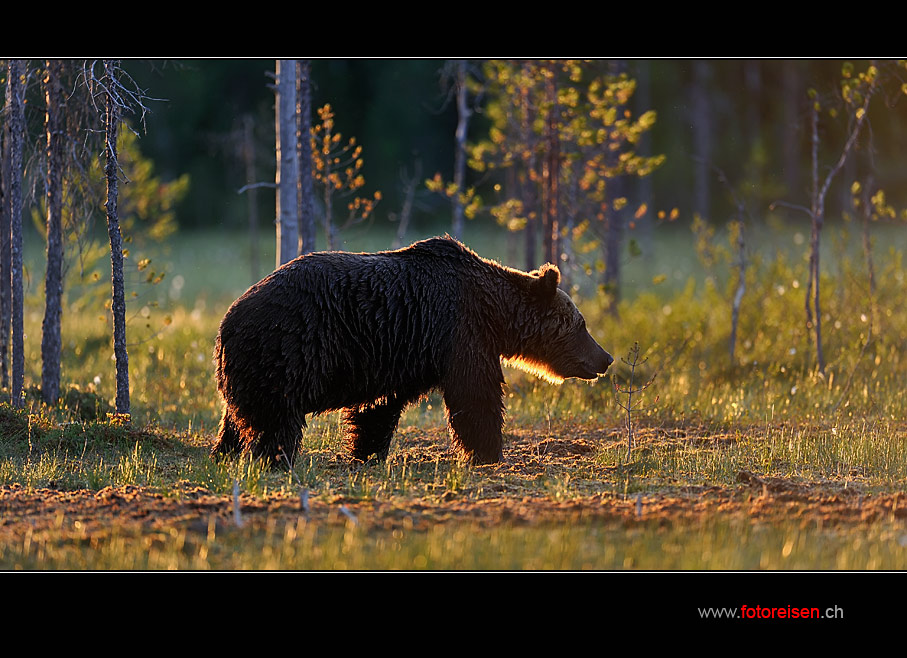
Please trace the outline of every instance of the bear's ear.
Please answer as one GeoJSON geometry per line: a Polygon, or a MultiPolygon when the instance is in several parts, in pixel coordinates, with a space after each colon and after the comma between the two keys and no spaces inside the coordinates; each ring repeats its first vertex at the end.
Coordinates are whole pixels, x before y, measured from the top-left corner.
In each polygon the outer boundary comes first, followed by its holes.
{"type": "Polygon", "coordinates": [[[549,301],[554,297],[560,280],[560,274],[558,268],[554,265],[549,263],[542,266],[538,271],[538,279],[532,283],[532,289],[535,296],[544,301],[549,301]]]}

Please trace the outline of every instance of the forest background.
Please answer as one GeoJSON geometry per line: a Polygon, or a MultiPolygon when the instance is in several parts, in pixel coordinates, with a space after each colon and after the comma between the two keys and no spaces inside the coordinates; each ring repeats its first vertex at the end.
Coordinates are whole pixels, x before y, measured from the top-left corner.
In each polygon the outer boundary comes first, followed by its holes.
{"type": "MultiPolygon", "coordinates": [[[[681,290],[691,276],[731,290],[730,364],[737,364],[736,337],[741,301],[754,268],[787,256],[808,264],[803,338],[814,333],[819,373],[824,371],[818,272],[853,257],[868,269],[867,292],[875,294],[872,226],[901,224],[906,203],[898,160],[905,138],[903,63],[829,60],[661,60],[523,61],[316,59],[307,64],[308,113],[318,139],[331,130],[337,153],[350,157],[343,191],[363,204],[327,231],[320,216],[317,236],[302,249],[383,249],[449,231],[486,255],[528,270],[548,260],[561,265],[565,286],[586,299],[597,298],[616,319],[620,301],[651,292],[666,300],[681,290]],[[825,220],[849,230],[841,252],[818,264],[825,220]]],[[[142,102],[124,112],[127,129],[120,131],[125,253],[138,270],[128,295],[136,345],[151,341],[172,321],[172,308],[211,303],[218,311],[275,265],[275,64],[265,59],[123,60],[121,69],[142,102]]],[[[26,157],[23,177],[29,218],[26,241],[26,295],[41,296],[37,272],[44,248],[43,104],[36,61],[25,89],[26,157]]],[[[88,221],[100,204],[88,198],[88,205],[71,210],[67,239],[65,300],[75,309],[95,307],[109,295],[103,264],[102,222],[88,221]]],[[[72,144],[100,130],[97,118],[68,126],[72,144]]],[[[83,152],[81,166],[96,168],[78,176],[100,179],[100,159],[83,152]]],[[[78,65],[68,77],[74,99],[79,85],[78,65]]],[[[317,215],[333,200],[318,193],[317,215]]],[[[75,336],[68,345],[80,354],[86,349],[75,336]]]]}
{"type": "MultiPolygon", "coordinates": [[[[729,291],[730,367],[759,360],[755,353],[739,356],[736,336],[743,297],[765,263],[808,262],[807,272],[781,284],[805,290],[804,339],[814,341],[816,371],[824,376],[821,274],[855,258],[866,271],[866,291],[875,305],[876,279],[872,226],[902,224],[905,215],[899,156],[905,136],[903,63],[826,60],[317,60],[306,61],[304,91],[291,90],[312,126],[313,168],[318,234],[299,240],[300,252],[326,248],[379,250],[447,231],[495,259],[529,270],[548,260],[561,266],[565,287],[618,317],[620,302],[653,292],[664,301],[682,289],[689,277],[729,291]],[[825,220],[849,232],[838,236],[832,262],[820,258],[825,220]],[[347,220],[322,221],[334,205],[350,208],[347,220]]],[[[120,135],[124,256],[137,271],[129,291],[131,317],[144,326],[131,336],[134,346],[153,340],[173,321],[169,308],[226,304],[275,265],[271,218],[279,217],[275,159],[275,80],[291,77],[275,74],[274,60],[126,60],[118,64],[135,103],[122,105],[125,128],[120,135]]],[[[64,172],[64,189],[80,189],[82,206],[67,205],[65,301],[75,310],[94,306],[106,296],[100,222],[92,222],[101,194],[84,191],[100,180],[100,158],[91,159],[90,146],[64,172]]],[[[25,158],[22,170],[30,235],[26,241],[26,296],[40,297],[35,274],[43,251],[45,166],[41,61],[23,73],[25,158]]],[[[79,95],[95,69],[70,61],[67,151],[100,132],[99,122],[79,95]]],[[[116,287],[104,315],[118,334],[116,287]]],[[[88,351],[70,331],[69,347],[79,356],[88,351]]],[[[875,308],[860,321],[876,327],[875,308]]],[[[5,129],[13,126],[8,93],[5,129]]],[[[276,264],[296,255],[281,252],[276,264]]]]}
{"type": "MultiPolygon", "coordinates": [[[[718,222],[736,210],[709,166],[719,166],[737,186],[749,185],[753,208],[765,209],[777,199],[801,200],[808,195],[809,163],[808,89],[837,95],[842,77],[842,60],[653,60],[625,62],[625,71],[637,84],[629,106],[636,115],[655,109],[657,116],[644,148],[651,154],[665,154],[665,163],[650,175],[643,188],[649,208],[679,208],[688,223],[694,212],[718,222]]],[[[140,147],[166,181],[188,173],[193,183],[176,210],[182,228],[213,226],[245,227],[249,217],[235,192],[246,183],[244,163],[235,150],[243,116],[254,118],[258,170],[261,180],[273,179],[274,97],[268,87],[273,59],[155,62],[127,61],[123,64],[150,95],[166,100],[152,104],[140,147]]],[[[445,181],[453,178],[457,107],[447,97],[452,81],[442,79],[443,60],[312,60],[313,108],[331,103],[339,130],[365,146],[363,173],[369,189],[381,190],[386,199],[383,216],[402,206],[401,171],[412,171],[419,160],[426,179],[440,171],[445,181]]],[[[891,190],[893,204],[903,208],[906,193],[899,185],[899,152],[907,135],[905,102],[892,96],[871,106],[878,187],[891,190]]],[[[412,226],[441,230],[449,228],[439,200],[415,217],[412,226]]],[[[469,141],[487,137],[489,121],[479,108],[469,125],[469,141]]],[[[844,134],[846,123],[828,121],[823,128],[830,152],[843,145],[832,138],[844,134]]],[[[273,194],[259,196],[261,217],[273,217],[273,194]]],[[[849,206],[849,183],[838,196],[849,206]]],[[[847,162],[851,175],[859,165],[855,158],[847,162]]],[[[470,171],[472,184],[481,177],[470,171]]]]}
{"type": "Polygon", "coordinates": [[[903,153],[907,128],[904,62],[887,60],[308,60],[317,231],[306,247],[375,251],[449,231],[481,254],[524,269],[556,261],[595,338],[619,359],[603,381],[555,386],[508,371],[505,463],[498,469],[466,469],[448,454],[443,405],[435,395],[408,410],[387,464],[353,469],[343,456],[343,428],[336,415],[311,420],[299,468],[284,474],[266,473],[250,462],[214,463],[207,454],[222,408],[214,385],[211,353],[219,322],[231,301],[276,266],[275,60],[157,60],[73,61],[65,90],[68,146],[63,188],[80,192],[64,201],[61,404],[43,405],[42,360],[48,254],[46,117],[49,61],[28,60],[15,76],[5,76],[4,153],[16,119],[14,87],[21,83],[21,169],[23,394],[0,406],[0,500],[4,515],[1,563],[41,569],[59,547],[58,565],[85,569],[87,555],[115,568],[343,568],[464,568],[629,568],[903,568],[907,561],[903,498],[907,443],[903,386],[907,362],[903,153]],[[123,259],[130,417],[118,414],[117,300],[111,300],[111,258],[123,259]],[[336,188],[334,228],[325,231],[318,145],[327,133],[349,160],[336,188]],[[544,557],[520,534],[498,546],[481,528],[489,513],[498,527],[523,518],[542,536],[551,523],[576,539],[549,538],[544,557]],[[103,96],[118,89],[124,101],[116,167],[99,138],[111,124],[103,96]],[[104,219],[113,181],[119,183],[119,223],[125,243],[112,249],[104,219]],[[447,524],[453,509],[479,524],[467,532],[483,549],[465,548],[458,524],[447,524]],[[111,531],[111,499],[124,502],[114,517],[140,534],[135,542],[111,531]],[[658,522],[680,516],[716,525],[679,525],[667,540],[658,522]],[[412,552],[397,560],[402,535],[417,537],[412,552]],[[234,540],[244,547],[263,541],[277,552],[231,549],[234,540]],[[322,542],[323,527],[341,528],[342,540],[322,542]],[[242,498],[258,521],[242,529],[242,498]],[[840,521],[853,530],[839,535],[826,530],[840,521]],[[640,535],[625,532],[625,523],[639,523],[640,535]],[[346,522],[359,514],[358,535],[346,522]]]}

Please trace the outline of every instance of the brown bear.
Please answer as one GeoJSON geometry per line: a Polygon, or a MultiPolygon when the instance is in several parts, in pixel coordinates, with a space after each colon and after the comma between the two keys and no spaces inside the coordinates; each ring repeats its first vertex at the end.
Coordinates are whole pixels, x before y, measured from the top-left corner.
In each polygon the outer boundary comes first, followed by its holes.
{"type": "Polygon", "coordinates": [[[215,345],[216,384],[226,403],[214,454],[229,455],[246,451],[273,464],[293,464],[307,415],[342,409],[349,427],[349,446],[353,459],[385,458],[403,409],[433,390],[442,391],[453,442],[473,463],[492,463],[502,460],[503,385],[502,360],[559,383],[570,377],[592,380],[606,372],[613,359],[588,333],[583,317],[567,294],[558,288],[559,270],[550,264],[528,274],[484,259],[451,237],[426,239],[399,250],[375,253],[320,252],[304,255],[284,265],[253,286],[232,304],[222,321],[215,345]]]}

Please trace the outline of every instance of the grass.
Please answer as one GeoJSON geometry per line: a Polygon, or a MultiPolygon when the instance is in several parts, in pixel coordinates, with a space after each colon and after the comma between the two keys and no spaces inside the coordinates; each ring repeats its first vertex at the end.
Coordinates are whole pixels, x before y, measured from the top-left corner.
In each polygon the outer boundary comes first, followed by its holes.
{"type": "Polygon", "coordinates": [[[265,570],[281,569],[322,570],[683,570],[708,568],[718,570],[862,570],[907,568],[906,537],[902,530],[874,526],[861,533],[843,533],[835,529],[805,530],[794,524],[772,525],[714,520],[697,527],[662,527],[659,523],[612,527],[593,524],[486,527],[471,524],[437,525],[422,532],[405,527],[368,531],[352,526],[320,525],[299,518],[295,521],[275,521],[252,529],[219,529],[215,523],[193,530],[175,528],[155,533],[136,533],[115,529],[100,536],[75,536],[62,539],[49,533],[28,535],[20,544],[0,546],[0,562],[18,569],[265,570]]]}
{"type": "MultiPolygon", "coordinates": [[[[294,471],[270,472],[249,459],[214,463],[207,454],[221,411],[212,379],[211,350],[219,321],[229,304],[251,281],[248,265],[229,236],[186,235],[152,256],[168,270],[162,285],[140,289],[129,331],[132,424],[108,416],[114,392],[108,320],[104,308],[73,297],[64,316],[64,383],[70,395],[57,408],[44,407],[32,386],[23,411],[0,407],[0,569],[903,569],[907,560],[907,531],[900,498],[907,487],[907,428],[902,387],[906,372],[907,310],[899,302],[904,272],[896,249],[879,257],[880,287],[874,306],[864,293],[858,260],[841,256],[824,285],[828,370],[817,374],[802,317],[803,264],[779,250],[776,257],[755,263],[749,275],[735,363],[727,357],[730,284],[718,269],[698,269],[682,258],[653,260],[665,269],[644,273],[636,262],[627,264],[632,287],[615,315],[602,298],[582,289],[578,298],[593,334],[617,357],[638,341],[648,360],[640,381],[657,375],[635,416],[634,452],[627,459],[624,414],[613,398],[612,381],[627,382],[622,367],[594,386],[571,380],[558,388],[508,370],[506,465],[469,469],[448,451],[442,401],[435,394],[406,412],[387,463],[351,467],[344,461],[343,431],[338,414],[312,419],[294,471]]],[[[26,312],[26,335],[40,336],[41,295],[31,294],[26,312]]],[[[492,232],[473,237],[490,256],[507,254],[506,236],[492,232]]],[[[40,381],[38,341],[27,338],[27,383],[40,381]]],[[[347,248],[378,249],[364,233],[347,248]]],[[[656,249],[677,248],[678,234],[656,249]]]]}

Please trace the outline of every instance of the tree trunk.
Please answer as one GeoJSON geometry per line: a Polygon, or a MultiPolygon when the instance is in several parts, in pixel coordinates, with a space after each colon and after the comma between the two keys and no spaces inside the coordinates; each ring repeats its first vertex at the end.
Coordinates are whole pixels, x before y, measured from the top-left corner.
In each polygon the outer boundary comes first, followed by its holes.
{"type": "Polygon", "coordinates": [[[45,312],[42,330],[42,395],[44,402],[51,405],[56,403],[59,396],[61,367],[61,328],[63,245],[62,222],[63,112],[63,99],[62,82],[63,62],[59,60],[47,60],[47,69],[45,78],[47,170],[46,175],[47,235],[47,265],[45,281],[45,312]]]}
{"type": "MultiPolygon", "coordinates": [[[[117,414],[130,414],[129,378],[125,320],[126,316],[123,247],[118,215],[118,165],[117,140],[120,117],[120,106],[108,91],[106,95],[105,130],[105,173],[107,185],[107,199],[105,204],[111,253],[112,279],[112,307],[114,331],[114,352],[116,367],[116,390],[115,409],[117,414]]],[[[117,61],[104,60],[105,75],[110,81],[115,78],[119,65],[117,61]]]]}
{"type": "Polygon", "coordinates": [[[824,222],[825,203],[832,180],[844,166],[861,130],[875,87],[872,84],[864,94],[863,106],[855,113],[855,121],[849,129],[848,136],[838,160],[827,173],[820,187],[818,169],[818,107],[815,102],[811,104],[811,125],[812,193],[812,202],[810,210],[811,220],[811,243],[809,277],[807,288],[806,305],[807,329],[813,327],[816,343],[817,366],[819,373],[824,374],[825,362],[822,344],[820,290],[820,237],[824,222]]]}
{"type": "Polygon", "coordinates": [[[313,163],[311,137],[312,119],[311,112],[311,65],[309,60],[297,60],[297,120],[298,124],[297,137],[299,238],[297,253],[301,255],[315,250],[316,233],[313,173],[313,163]]]}
{"type": "Polygon", "coordinates": [[[411,216],[415,198],[416,189],[421,181],[421,161],[416,160],[413,177],[407,177],[405,173],[403,174],[404,190],[404,200],[401,209],[396,234],[392,244],[392,248],[396,249],[402,246],[411,216]]]}
{"type": "Polygon", "coordinates": [[[550,104],[548,110],[546,134],[546,141],[547,151],[543,170],[544,186],[543,245],[544,251],[544,260],[555,265],[559,265],[559,234],[560,230],[558,218],[560,161],[560,142],[557,97],[557,89],[553,75],[548,86],[548,100],[550,104]]]}
{"type": "MultiPolygon", "coordinates": [[[[523,170],[518,178],[523,206],[523,211],[526,218],[525,237],[525,269],[529,271],[534,270],[538,265],[538,244],[539,220],[537,188],[535,181],[537,165],[537,159],[532,128],[536,110],[529,99],[529,86],[523,86],[520,92],[520,142],[526,145],[523,155],[523,170]]],[[[524,64],[524,73],[528,65],[524,64]]]]}
{"type": "MultiPolygon", "coordinates": [[[[0,203],[0,386],[5,389],[10,388],[9,371],[9,347],[11,316],[11,246],[10,242],[11,222],[10,188],[11,182],[10,157],[11,145],[10,122],[6,120],[3,124],[2,145],[2,163],[0,163],[0,182],[2,182],[2,203],[0,203]]],[[[8,80],[5,97],[6,107],[6,116],[10,116],[11,99],[10,95],[12,90],[8,80]]]]}
{"type": "Polygon", "coordinates": [[[9,183],[11,278],[12,376],[11,401],[14,407],[25,406],[22,396],[24,385],[24,360],[22,250],[22,200],[21,179],[23,168],[24,96],[24,82],[25,68],[22,60],[10,60],[8,66],[8,97],[10,141],[10,179],[9,183]]]}
{"type": "Polygon", "coordinates": [[[819,256],[821,228],[824,222],[824,197],[821,193],[819,186],[818,171],[818,109],[813,102],[811,109],[811,166],[812,180],[811,229],[809,269],[805,305],[807,330],[814,332],[816,345],[817,365],[820,373],[824,373],[825,364],[822,343],[821,322],[820,287],[819,275],[820,269],[819,256]]]}
{"type": "Polygon", "coordinates": [[[870,234],[870,228],[872,212],[872,188],[874,185],[874,177],[870,174],[865,181],[862,189],[861,208],[862,245],[867,272],[869,285],[869,289],[874,318],[876,283],[875,271],[872,251],[872,240],[870,234]]]}
{"type": "Polygon", "coordinates": [[[736,357],[735,357],[740,308],[746,289],[746,252],[744,210],[742,204],[738,203],[737,213],[738,221],[736,247],[737,252],[735,266],[738,273],[738,281],[732,304],[732,313],[729,351],[730,355],[730,363],[734,365],[736,357]]]}
{"type": "Polygon", "coordinates": [[[577,210],[581,193],[579,189],[579,179],[571,170],[565,177],[564,196],[566,197],[562,207],[562,211],[564,222],[564,233],[560,242],[561,250],[561,261],[559,267],[561,274],[561,287],[570,293],[576,280],[576,264],[574,238],[574,233],[576,225],[577,210]]]}
{"type": "Polygon", "coordinates": [[[297,185],[298,177],[298,168],[296,142],[296,95],[295,64],[294,60],[276,60],[277,93],[275,118],[276,126],[276,185],[277,189],[276,200],[276,266],[278,267],[295,257],[298,249],[297,185]]]}
{"type": "Polygon", "coordinates": [[[465,193],[466,153],[466,145],[469,119],[471,114],[468,104],[467,75],[467,60],[457,60],[456,65],[456,94],[458,119],[455,137],[456,138],[454,182],[458,193],[453,197],[453,220],[452,225],[453,237],[461,239],[464,227],[464,209],[460,194],[465,193]]]}

